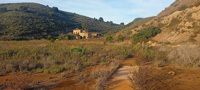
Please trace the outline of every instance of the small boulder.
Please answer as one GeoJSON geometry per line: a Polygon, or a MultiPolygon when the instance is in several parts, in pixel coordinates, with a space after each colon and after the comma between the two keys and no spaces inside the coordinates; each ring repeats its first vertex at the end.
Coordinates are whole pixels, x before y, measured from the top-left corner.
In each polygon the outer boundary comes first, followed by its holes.
{"type": "Polygon", "coordinates": [[[173,76],[177,75],[176,74],[176,72],[172,71],[170,71],[167,73],[173,76]]]}

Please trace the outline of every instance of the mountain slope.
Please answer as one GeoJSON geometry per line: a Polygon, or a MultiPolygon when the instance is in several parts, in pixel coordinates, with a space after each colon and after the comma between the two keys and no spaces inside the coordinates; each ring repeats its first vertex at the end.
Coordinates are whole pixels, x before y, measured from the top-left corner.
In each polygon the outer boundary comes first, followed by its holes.
{"type": "Polygon", "coordinates": [[[194,6],[198,6],[200,4],[199,1],[200,0],[177,0],[167,8],[160,13],[158,14],[157,18],[160,17],[166,16],[171,14],[176,11],[180,11],[186,9],[186,8],[190,8],[194,6]]]}
{"type": "Polygon", "coordinates": [[[121,33],[127,37],[129,37],[133,34],[131,34],[132,30],[135,31],[132,29],[137,28],[142,25],[143,25],[148,22],[150,21],[155,17],[148,17],[146,18],[137,18],[133,20],[133,21],[128,24],[127,25],[124,29],[119,32],[118,34],[121,33]]]}
{"type": "Polygon", "coordinates": [[[167,8],[164,10],[157,16],[151,20],[137,27],[131,27],[129,31],[132,31],[132,34],[138,33],[134,31],[137,31],[150,26],[154,26],[158,27],[163,31],[155,37],[153,38],[155,41],[162,42],[176,43],[189,42],[200,42],[200,16],[199,18],[200,12],[200,0],[177,0],[167,8]]]}
{"type": "Polygon", "coordinates": [[[87,29],[92,32],[98,32],[102,33],[113,32],[117,32],[124,27],[116,24],[104,22],[84,16],[79,15],[74,13],[66,12],[58,10],[59,9],[55,7],[51,8],[50,7],[35,3],[17,3],[15,4],[0,4],[0,38],[3,39],[26,39],[39,38],[37,39],[43,38],[50,34],[57,35],[61,33],[65,33],[72,32],[73,29],[77,28],[81,28],[81,25],[84,24],[87,29]]]}
{"type": "Polygon", "coordinates": [[[200,10],[200,6],[196,7],[195,5],[194,7],[186,9],[182,11],[177,11],[169,15],[164,17],[161,19],[157,21],[152,21],[153,25],[158,26],[163,29],[163,32],[159,35],[154,38],[156,40],[160,42],[167,42],[176,43],[192,41],[200,41],[200,16],[199,18],[200,10]]]}

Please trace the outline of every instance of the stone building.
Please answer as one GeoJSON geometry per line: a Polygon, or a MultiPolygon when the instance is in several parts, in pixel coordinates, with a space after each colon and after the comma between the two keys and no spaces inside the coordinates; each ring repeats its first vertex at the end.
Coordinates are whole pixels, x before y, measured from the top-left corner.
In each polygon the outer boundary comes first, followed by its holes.
{"type": "Polygon", "coordinates": [[[79,35],[79,36],[76,36],[76,39],[85,38],[87,39],[89,38],[89,32],[85,31],[85,30],[81,30],[81,29],[75,29],[73,30],[73,34],[75,34],[75,35],[79,35]],[[79,37],[80,36],[80,37],[79,37]]]}
{"type": "Polygon", "coordinates": [[[90,36],[93,37],[100,37],[100,34],[98,33],[91,33],[85,30],[79,29],[74,29],[73,32],[73,34],[78,35],[80,36],[76,36],[76,39],[84,38],[88,39],[90,36]]]}

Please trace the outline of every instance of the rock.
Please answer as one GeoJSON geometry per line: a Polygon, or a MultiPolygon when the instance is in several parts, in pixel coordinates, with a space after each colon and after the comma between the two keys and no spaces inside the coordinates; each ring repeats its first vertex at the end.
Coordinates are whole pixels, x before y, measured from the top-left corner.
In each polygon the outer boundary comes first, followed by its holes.
{"type": "Polygon", "coordinates": [[[172,71],[170,71],[167,73],[173,76],[177,75],[176,74],[176,72],[172,71]]]}

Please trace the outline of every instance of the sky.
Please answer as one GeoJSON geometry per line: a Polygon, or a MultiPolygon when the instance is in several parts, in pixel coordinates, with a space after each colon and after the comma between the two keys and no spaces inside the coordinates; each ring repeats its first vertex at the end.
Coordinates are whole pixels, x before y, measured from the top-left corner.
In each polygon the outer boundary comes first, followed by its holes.
{"type": "Polygon", "coordinates": [[[13,3],[30,2],[39,3],[44,5],[48,5],[51,7],[58,7],[60,11],[61,10],[69,12],[75,13],[93,18],[97,18],[102,17],[104,18],[104,21],[112,21],[119,24],[119,23],[123,22],[126,24],[132,21],[136,18],[140,17],[141,18],[153,16],[155,16],[175,1],[176,0],[0,0],[0,4],[5,3],[13,3]]]}

